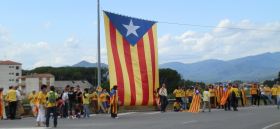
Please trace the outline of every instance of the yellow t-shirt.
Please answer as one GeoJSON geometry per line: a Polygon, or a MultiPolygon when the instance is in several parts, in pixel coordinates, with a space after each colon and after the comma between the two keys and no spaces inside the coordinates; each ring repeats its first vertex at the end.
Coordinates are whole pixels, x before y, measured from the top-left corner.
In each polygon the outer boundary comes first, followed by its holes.
{"type": "Polygon", "coordinates": [[[107,100],[107,96],[109,96],[108,93],[102,93],[101,92],[100,97],[101,102],[106,102],[107,100]]]}
{"type": "Polygon", "coordinates": [[[181,95],[181,97],[186,97],[186,91],[184,90],[182,90],[181,95]]]}
{"type": "Polygon", "coordinates": [[[17,101],[16,92],[17,91],[13,89],[9,89],[11,90],[8,90],[6,97],[6,100],[10,102],[12,102],[17,101]]]}
{"type": "Polygon", "coordinates": [[[95,92],[93,92],[90,96],[91,100],[96,101],[94,100],[98,100],[98,94],[95,92]]]}
{"type": "Polygon", "coordinates": [[[280,95],[280,86],[278,86],[277,89],[277,95],[280,95]]]}
{"type": "Polygon", "coordinates": [[[90,97],[89,99],[90,95],[89,93],[85,93],[84,95],[83,93],[83,104],[89,104],[90,103],[89,101],[90,97]]]}
{"type": "Polygon", "coordinates": [[[37,100],[40,105],[45,105],[47,101],[46,98],[47,98],[47,94],[44,94],[41,90],[38,94],[37,100]]]}
{"type": "Polygon", "coordinates": [[[277,95],[277,87],[274,87],[270,90],[272,91],[272,95],[277,95]]]}
{"type": "Polygon", "coordinates": [[[239,91],[238,88],[231,88],[231,92],[234,92],[236,96],[236,97],[240,97],[239,91]]]}
{"type": "Polygon", "coordinates": [[[209,89],[210,98],[211,97],[215,97],[216,95],[216,93],[214,89],[209,89]]]}
{"type": "MultiPolygon", "coordinates": [[[[47,101],[47,107],[53,107],[57,106],[57,103],[55,101],[54,103],[47,101]]],[[[54,91],[50,91],[48,92],[46,97],[48,97],[49,98],[51,93],[54,91]]],[[[57,93],[54,93],[55,95],[56,100],[58,98],[58,94],[57,93]]]]}
{"type": "Polygon", "coordinates": [[[35,94],[31,93],[28,97],[30,104],[35,104],[36,100],[37,96],[36,98],[36,92],[35,94]]]}
{"type": "Polygon", "coordinates": [[[250,89],[250,94],[253,95],[257,94],[257,88],[254,88],[254,87],[250,89]]]}
{"type": "Polygon", "coordinates": [[[189,90],[188,92],[188,96],[191,97],[193,96],[193,92],[195,92],[193,90],[189,90]]]}
{"type": "Polygon", "coordinates": [[[271,90],[270,87],[266,87],[268,86],[264,87],[264,91],[266,95],[267,95],[271,94],[271,90]]]}
{"type": "Polygon", "coordinates": [[[173,93],[175,96],[176,97],[182,97],[183,91],[184,90],[180,90],[176,89],[173,91],[173,93]]]}

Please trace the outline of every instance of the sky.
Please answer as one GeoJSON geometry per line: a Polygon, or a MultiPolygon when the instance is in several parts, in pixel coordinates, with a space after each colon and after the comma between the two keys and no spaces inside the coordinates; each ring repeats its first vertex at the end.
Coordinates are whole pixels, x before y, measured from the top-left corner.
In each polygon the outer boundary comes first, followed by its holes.
{"type": "MultiPolygon", "coordinates": [[[[140,0],[136,1],[126,0],[100,0],[101,11],[103,10],[140,18],[151,20],[158,21],[158,45],[159,63],[176,62],[190,63],[210,59],[228,60],[269,52],[276,52],[280,51],[280,1],[272,0],[230,0],[213,0],[209,1],[201,0],[189,1],[191,0],[178,0],[174,1],[160,0],[140,0]],[[231,28],[246,28],[244,29],[229,29],[231,28]],[[169,23],[180,23],[178,24],[167,24],[169,23]],[[195,25],[200,26],[190,26],[190,24],[195,25]]],[[[42,66],[65,66],[72,65],[81,61],[86,60],[92,62],[96,62],[97,58],[97,9],[95,0],[84,0],[80,1],[74,0],[1,0],[0,9],[0,60],[12,60],[22,63],[24,69],[31,69],[42,66]]],[[[101,58],[102,62],[107,63],[107,57],[103,19],[103,15],[101,12],[101,58]]]]}

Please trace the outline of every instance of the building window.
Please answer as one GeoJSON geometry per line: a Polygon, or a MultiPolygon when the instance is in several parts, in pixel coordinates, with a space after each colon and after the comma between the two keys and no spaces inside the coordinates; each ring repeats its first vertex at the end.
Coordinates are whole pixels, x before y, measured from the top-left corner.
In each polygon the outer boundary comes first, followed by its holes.
{"type": "Polygon", "coordinates": [[[16,76],[19,76],[19,73],[16,73],[16,76]]]}
{"type": "Polygon", "coordinates": [[[19,68],[19,66],[16,66],[16,70],[20,69],[19,68]]]}
{"type": "Polygon", "coordinates": [[[20,82],[19,81],[19,79],[16,79],[16,83],[20,82]]]}

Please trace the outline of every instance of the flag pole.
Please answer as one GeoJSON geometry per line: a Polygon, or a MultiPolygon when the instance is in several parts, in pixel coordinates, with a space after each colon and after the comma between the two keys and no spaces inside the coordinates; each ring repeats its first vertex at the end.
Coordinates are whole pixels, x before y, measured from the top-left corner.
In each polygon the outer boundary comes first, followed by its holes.
{"type": "Polygon", "coordinates": [[[100,51],[100,0],[97,0],[97,42],[98,56],[98,68],[97,66],[98,70],[97,68],[98,72],[98,85],[96,86],[101,86],[101,66],[100,51]]]}

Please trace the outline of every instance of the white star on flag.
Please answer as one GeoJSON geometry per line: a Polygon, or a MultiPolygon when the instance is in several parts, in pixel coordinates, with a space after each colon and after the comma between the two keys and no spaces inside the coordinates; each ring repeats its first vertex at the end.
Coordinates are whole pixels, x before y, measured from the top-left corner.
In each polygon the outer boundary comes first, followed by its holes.
{"type": "Polygon", "coordinates": [[[130,36],[128,35],[133,34],[138,37],[138,35],[136,31],[136,30],[140,28],[140,26],[137,26],[133,25],[133,23],[131,19],[129,25],[127,25],[123,24],[123,26],[127,29],[127,33],[126,36],[130,36]]]}

